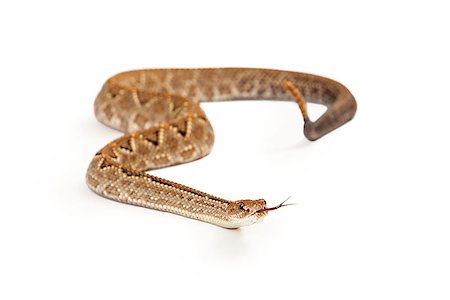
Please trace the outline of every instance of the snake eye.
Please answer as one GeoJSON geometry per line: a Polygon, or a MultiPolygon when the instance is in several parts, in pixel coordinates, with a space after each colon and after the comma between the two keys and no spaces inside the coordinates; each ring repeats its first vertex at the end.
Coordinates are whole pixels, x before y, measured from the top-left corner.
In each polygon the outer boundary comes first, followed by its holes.
{"type": "Polygon", "coordinates": [[[250,212],[250,209],[247,207],[246,207],[244,203],[239,203],[239,209],[247,212],[250,212]]]}

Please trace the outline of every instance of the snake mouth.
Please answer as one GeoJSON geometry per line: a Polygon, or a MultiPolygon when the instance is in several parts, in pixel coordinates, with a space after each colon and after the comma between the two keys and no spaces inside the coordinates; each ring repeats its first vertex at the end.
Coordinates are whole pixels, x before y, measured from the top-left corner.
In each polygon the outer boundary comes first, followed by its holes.
{"type": "Polygon", "coordinates": [[[268,211],[276,210],[282,207],[289,206],[289,205],[293,205],[296,203],[284,203],[286,202],[291,198],[289,197],[282,202],[276,206],[272,207],[265,207],[256,211],[255,210],[255,214],[264,214],[266,215],[268,211]]]}

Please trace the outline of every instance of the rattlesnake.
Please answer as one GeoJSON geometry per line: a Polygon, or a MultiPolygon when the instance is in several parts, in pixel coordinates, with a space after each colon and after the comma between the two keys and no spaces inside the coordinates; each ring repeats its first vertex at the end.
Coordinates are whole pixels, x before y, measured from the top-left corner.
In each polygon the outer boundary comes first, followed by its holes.
{"type": "Polygon", "coordinates": [[[294,100],[299,104],[304,120],[304,134],[310,140],[316,140],[352,119],[356,111],[356,102],[349,90],[341,84],[328,78],[302,73],[265,69],[227,68],[213,68],[209,69],[154,69],[130,71],[118,74],[107,80],[97,97],[94,106],[97,119],[104,124],[126,133],[123,136],[108,144],[96,153],[87,170],[86,179],[88,186],[95,192],[105,197],[121,202],[173,213],[207,222],[227,228],[235,228],[260,222],[269,212],[284,205],[268,208],[264,199],[230,201],[145,173],[145,171],[193,161],[207,155],[211,150],[214,140],[213,130],[204,112],[197,103],[205,101],[218,101],[246,99],[294,100]],[[327,111],[313,123],[308,116],[305,101],[326,105],[327,111]]]}

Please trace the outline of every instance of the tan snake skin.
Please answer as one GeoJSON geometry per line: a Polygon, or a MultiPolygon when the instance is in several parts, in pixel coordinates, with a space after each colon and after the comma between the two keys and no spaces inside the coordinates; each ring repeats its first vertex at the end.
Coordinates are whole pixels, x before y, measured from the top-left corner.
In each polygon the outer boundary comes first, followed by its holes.
{"type": "Polygon", "coordinates": [[[256,223],[262,220],[269,211],[284,205],[268,208],[264,199],[252,200],[230,201],[145,173],[145,171],[193,161],[207,155],[211,150],[214,140],[213,130],[205,114],[197,103],[204,101],[216,101],[250,99],[285,100],[296,101],[301,109],[304,120],[304,135],[311,140],[316,140],[352,119],[356,111],[356,102],[349,90],[341,84],[328,78],[302,73],[264,69],[223,68],[211,69],[155,69],[131,71],[118,74],[107,80],[97,97],[94,106],[97,119],[106,125],[126,133],[126,134],[102,148],[94,157],[87,170],[86,179],[88,186],[99,195],[121,202],[173,213],[207,222],[227,228],[235,228],[256,223]],[[310,122],[304,101],[326,105],[327,110],[316,122],[310,122]]]}

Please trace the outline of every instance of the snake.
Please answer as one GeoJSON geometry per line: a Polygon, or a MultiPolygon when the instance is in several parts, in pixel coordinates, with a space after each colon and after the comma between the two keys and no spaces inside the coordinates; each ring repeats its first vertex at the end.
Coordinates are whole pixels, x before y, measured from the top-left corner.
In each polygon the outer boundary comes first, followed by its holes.
{"type": "Polygon", "coordinates": [[[345,86],[338,82],[322,76],[282,70],[250,68],[201,68],[197,69],[147,69],[126,71],[110,77],[103,85],[94,102],[95,115],[98,121],[125,134],[98,150],[87,168],[86,183],[91,190],[103,197],[123,203],[176,214],[222,227],[233,229],[261,222],[271,211],[287,205],[283,203],[270,208],[264,199],[226,200],[172,181],[149,174],[148,171],[198,160],[210,153],[215,139],[212,127],[205,113],[200,106],[200,102],[211,102],[235,100],[276,100],[297,102],[303,118],[303,133],[307,139],[314,141],[341,126],[353,118],[357,107],[355,98],[345,86]],[[308,115],[306,102],[324,105],[327,110],[313,122],[308,115]]]}

